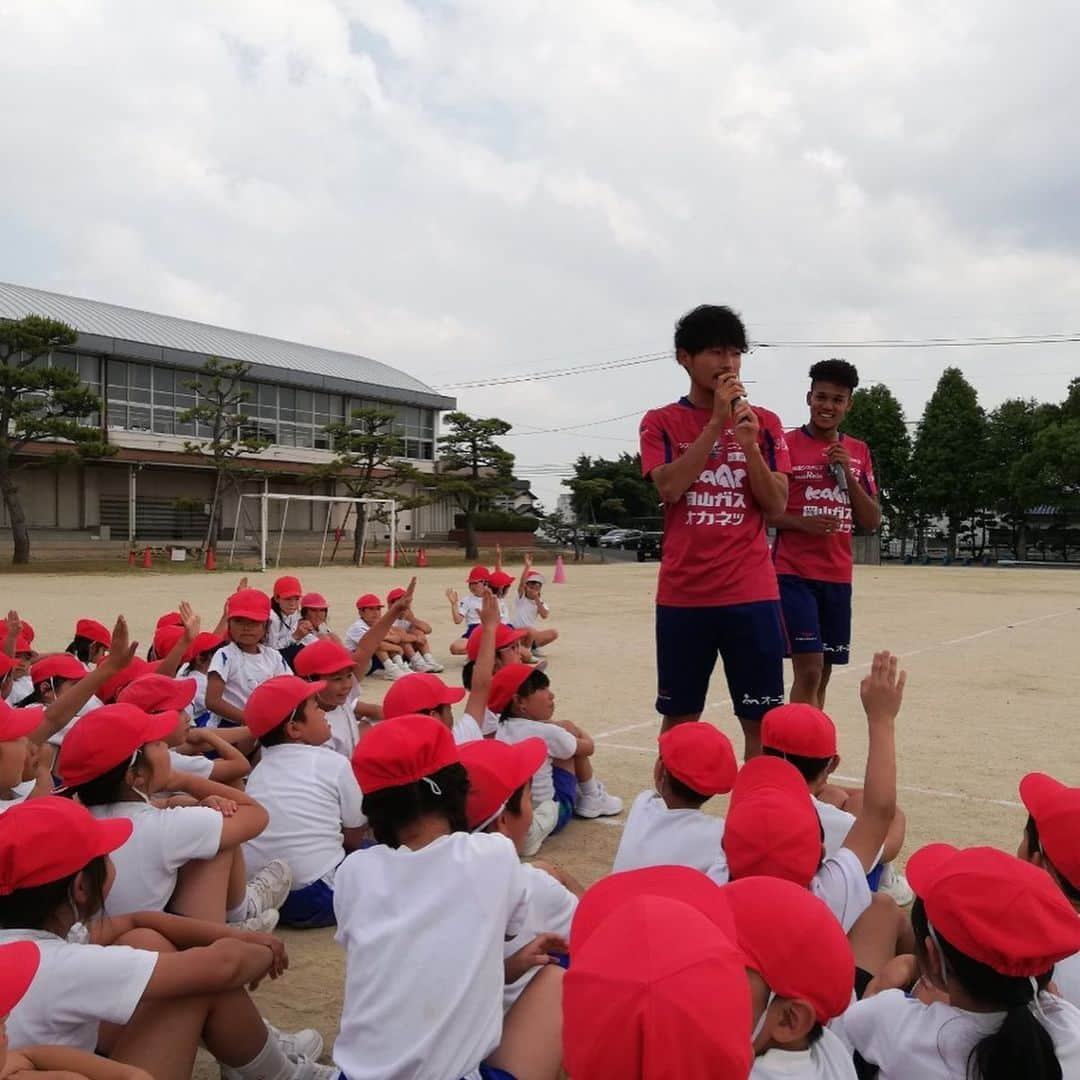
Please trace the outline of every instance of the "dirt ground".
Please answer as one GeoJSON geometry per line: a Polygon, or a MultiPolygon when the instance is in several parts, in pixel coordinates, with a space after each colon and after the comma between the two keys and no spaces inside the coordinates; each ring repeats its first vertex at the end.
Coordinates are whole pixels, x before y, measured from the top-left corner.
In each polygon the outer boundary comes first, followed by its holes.
{"type": "MultiPolygon", "coordinates": [[[[867,735],[858,699],[858,682],[875,647],[899,653],[909,674],[905,706],[898,723],[899,797],[909,821],[905,855],[932,840],[1015,848],[1025,816],[1016,796],[1018,779],[1028,771],[1041,770],[1080,783],[1080,742],[1075,737],[1080,691],[1080,573],[1062,570],[886,567],[856,569],[855,634],[851,666],[835,673],[828,705],[840,734],[841,776],[862,780],[867,735]]],[[[650,784],[656,733],[652,604],[656,564],[568,566],[569,583],[544,587],[561,639],[548,650],[558,712],[597,736],[597,772],[609,789],[627,801],[650,784]]],[[[134,570],[126,574],[10,576],[1,602],[34,622],[39,648],[64,648],[76,616],[105,618],[123,611],[140,640],[148,643],[156,617],[182,599],[190,600],[212,626],[235,576],[223,573],[182,576],[134,570]]],[[[281,1028],[317,1027],[332,1046],[342,997],[342,959],[329,931],[285,932],[293,965],[285,978],[258,991],[264,1013],[281,1028]]],[[[574,822],[542,851],[588,884],[608,871],[617,847],[620,820],[574,822]]],[[[353,599],[364,591],[387,592],[409,575],[384,569],[303,569],[296,571],[307,589],[319,590],[331,600],[331,623],[340,633],[351,620],[353,599]]],[[[436,654],[445,658],[454,632],[443,593],[448,585],[464,590],[461,567],[420,569],[416,611],[435,626],[436,654]]],[[[719,668],[714,676],[706,717],[741,744],[719,668]]],[[[389,684],[369,679],[363,695],[377,701],[389,684]]],[[[274,574],[252,576],[251,584],[270,589],[274,574]]],[[[447,680],[457,679],[461,661],[447,661],[447,680]]],[[[201,1065],[198,1076],[214,1075],[201,1065]]]]}

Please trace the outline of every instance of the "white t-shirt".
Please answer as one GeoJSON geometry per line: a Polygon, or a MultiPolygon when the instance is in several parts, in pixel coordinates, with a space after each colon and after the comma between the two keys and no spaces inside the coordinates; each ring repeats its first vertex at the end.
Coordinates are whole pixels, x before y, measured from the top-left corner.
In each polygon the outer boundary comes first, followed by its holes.
{"type": "Polygon", "coordinates": [[[36,785],[36,780],[31,780],[20,783],[12,788],[13,799],[0,799],[0,813],[26,800],[29,795],[36,785]]]}
{"type": "Polygon", "coordinates": [[[208,780],[213,772],[214,762],[202,754],[189,755],[180,753],[173,749],[169,750],[171,768],[178,772],[188,773],[197,775],[208,780]]]}
{"type": "MultiPolygon", "coordinates": [[[[525,946],[542,933],[553,933],[569,938],[571,924],[579,899],[548,872],[528,864],[522,864],[528,884],[528,910],[523,928],[518,934],[504,942],[504,957],[508,958],[525,946]]],[[[514,982],[504,987],[503,1007],[506,1012],[513,1005],[532,979],[541,969],[535,966],[514,982]]]]}
{"type": "Polygon", "coordinates": [[[359,739],[359,730],[354,708],[358,695],[354,690],[344,704],[326,711],[325,716],[331,730],[331,739],[323,745],[330,748],[350,761],[359,739]]]}
{"type": "Polygon", "coordinates": [[[826,858],[810,883],[810,891],[824,902],[837,917],[846,934],[871,903],[872,896],[861,861],[850,849],[842,847],[834,856],[826,858]]]}
{"type": "Polygon", "coordinates": [[[220,848],[224,818],[218,811],[208,807],[180,807],[160,809],[142,802],[129,802],[87,808],[96,819],[130,818],[135,828],[127,842],[110,854],[117,874],[105,905],[107,915],[121,915],[141,911],[163,911],[168,904],[175,889],[179,869],[192,859],[208,859],[217,854],[220,848]]]}
{"type": "MultiPolygon", "coordinates": [[[[705,873],[716,868],[718,859],[723,859],[721,844],[724,828],[724,820],[695,809],[669,809],[657,791],[645,790],[635,798],[624,826],[612,870],[616,872],[660,865],[684,865],[705,873]]],[[[728,879],[724,860],[724,883],[728,879]]]]}
{"type": "Polygon", "coordinates": [[[480,726],[472,716],[466,713],[454,722],[453,731],[454,742],[459,746],[473,741],[479,741],[484,737],[480,726]]]}
{"type": "Polygon", "coordinates": [[[812,802],[820,820],[824,833],[826,858],[832,857],[842,847],[847,835],[855,821],[855,816],[848,812],[812,796],[812,802]]]}
{"type": "Polygon", "coordinates": [[[1057,987],[1061,997],[1075,1006],[1080,1007],[1080,952],[1054,965],[1053,981],[1057,987]]]}
{"type": "Polygon", "coordinates": [[[528,910],[529,889],[525,872],[510,841],[502,835],[455,833],[440,837],[418,851],[379,845],[350,854],[338,870],[335,886],[336,939],[346,953],[345,993],[340,1030],[334,1046],[334,1062],[350,1080],[454,1080],[472,1077],[501,1040],[504,975],[503,942],[522,930],[528,910]]]}
{"type": "Polygon", "coordinates": [[[34,690],[34,686],[32,678],[28,675],[24,675],[15,680],[6,699],[6,703],[16,706],[23,700],[33,694],[34,690]]]}
{"type": "Polygon", "coordinates": [[[480,616],[483,598],[469,593],[459,599],[458,611],[464,618],[467,626],[478,625],[481,621],[480,616]]]}
{"type": "Polygon", "coordinates": [[[362,811],[362,795],[349,761],[329,747],[291,743],[263,748],[261,759],[249,776],[246,789],[249,796],[261,804],[269,815],[269,824],[260,835],[242,845],[248,876],[253,876],[274,859],[284,859],[293,871],[294,890],[323,879],[331,883],[333,871],[344,858],[343,829],[363,826],[367,820],[362,811]]]}
{"type": "Polygon", "coordinates": [[[260,644],[256,653],[243,652],[235,643],[230,642],[213,655],[209,673],[219,675],[224,680],[223,701],[237,709],[243,710],[250,695],[256,687],[273,677],[290,674],[290,669],[279,652],[275,649],[260,644]]]}
{"type": "Polygon", "coordinates": [[[357,618],[351,625],[346,632],[344,638],[344,646],[350,653],[354,651],[362,638],[373,628],[361,618],[357,618]]]}
{"type": "Polygon", "coordinates": [[[40,965],[28,991],[7,1018],[7,1037],[12,1047],[60,1045],[92,1053],[96,1050],[100,1023],[127,1024],[138,1005],[155,969],[158,956],[155,952],[119,945],[107,946],[72,944],[44,930],[2,929],[0,933],[0,944],[29,940],[34,941],[40,949],[40,965]]]}
{"type": "Polygon", "coordinates": [[[552,770],[552,761],[567,759],[574,755],[577,745],[576,737],[566,730],[553,723],[520,718],[511,718],[498,725],[495,738],[512,745],[533,737],[539,737],[546,741],[548,756],[532,779],[531,793],[534,806],[553,800],[555,793],[552,770]]]}
{"type": "Polygon", "coordinates": [[[189,709],[193,719],[198,719],[207,713],[206,700],[206,694],[208,681],[206,673],[190,670],[181,677],[193,679],[196,683],[196,692],[189,709]]]}
{"type": "Polygon", "coordinates": [[[857,1080],[852,1053],[837,1036],[825,1027],[821,1036],[809,1049],[801,1051],[787,1051],[779,1049],[771,1049],[755,1059],[749,1080],[786,1080],[791,1077],[800,1080],[857,1080]]]}
{"type": "Polygon", "coordinates": [[[293,634],[300,621],[300,609],[290,615],[279,614],[271,609],[270,625],[266,640],[266,644],[270,647],[278,650],[283,649],[294,643],[293,634]]]}
{"type": "Polygon", "coordinates": [[[88,701],[81,707],[73,718],[62,728],[50,736],[47,741],[52,746],[61,747],[64,740],[79,718],[93,710],[103,707],[103,703],[96,695],[91,695],[88,701]]]}
{"type": "MultiPolygon", "coordinates": [[[[968,1055],[982,1037],[997,1030],[1005,1017],[1005,1012],[973,1013],[942,1003],[926,1005],[898,990],[887,990],[854,1004],[833,1023],[833,1030],[868,1062],[880,1066],[879,1080],[966,1080],[968,1055]]],[[[1080,1010],[1058,998],[1045,993],[1039,998],[1045,1017],[1041,1022],[1051,1036],[1065,1080],[1080,1078],[1080,1010]]]]}
{"type": "Polygon", "coordinates": [[[525,596],[517,596],[515,603],[513,625],[517,628],[534,628],[540,620],[537,602],[525,596]]]}

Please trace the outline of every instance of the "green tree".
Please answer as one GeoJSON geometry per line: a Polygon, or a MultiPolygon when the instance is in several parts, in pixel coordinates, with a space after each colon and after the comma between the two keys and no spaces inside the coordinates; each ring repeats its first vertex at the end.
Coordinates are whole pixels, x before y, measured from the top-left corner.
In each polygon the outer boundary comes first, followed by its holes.
{"type": "Polygon", "coordinates": [[[55,349],[72,346],[78,338],[75,329],[62,322],[30,314],[22,319],[0,322],[0,488],[9,519],[13,543],[13,564],[30,563],[30,538],[17,475],[30,468],[55,467],[77,459],[99,458],[116,452],[106,443],[102,429],[83,426],[78,422],[102,410],[101,399],[80,382],[77,372],[65,368],[45,366],[43,361],[55,349]],[[48,443],[49,452],[31,457],[21,453],[31,443],[48,443]]]}
{"type": "Polygon", "coordinates": [[[197,423],[209,433],[184,444],[187,453],[209,458],[215,473],[215,485],[207,530],[206,550],[216,550],[220,531],[221,511],[225,491],[230,487],[237,491],[239,478],[258,474],[256,469],[242,462],[241,458],[258,455],[272,445],[272,440],[263,436],[243,407],[250,397],[250,392],[242,386],[251,366],[243,361],[224,361],[217,357],[209,357],[196,377],[182,384],[195,393],[196,404],[178,416],[182,424],[197,423]]]}
{"type": "Polygon", "coordinates": [[[641,473],[640,454],[621,453],[616,459],[580,455],[574,465],[574,476],[562,482],[572,492],[571,505],[580,520],[596,523],[599,516],[615,525],[639,525],[660,517],[657,495],[653,486],[641,473]]]}
{"type": "Polygon", "coordinates": [[[950,556],[955,556],[957,538],[965,521],[987,504],[987,421],[983,409],[979,406],[975,389],[968,383],[959,369],[949,367],[942,374],[920,422],[912,456],[912,470],[915,487],[914,500],[916,509],[924,514],[943,516],[946,520],[947,551],[950,556]]]}
{"type": "Polygon", "coordinates": [[[514,455],[497,444],[495,439],[510,432],[512,425],[498,418],[474,418],[462,412],[450,412],[443,418],[450,431],[438,438],[439,450],[436,473],[426,480],[433,492],[452,498],[462,512],[466,537],[466,558],[477,559],[475,519],[477,513],[487,508],[496,497],[513,493],[514,455]]]}

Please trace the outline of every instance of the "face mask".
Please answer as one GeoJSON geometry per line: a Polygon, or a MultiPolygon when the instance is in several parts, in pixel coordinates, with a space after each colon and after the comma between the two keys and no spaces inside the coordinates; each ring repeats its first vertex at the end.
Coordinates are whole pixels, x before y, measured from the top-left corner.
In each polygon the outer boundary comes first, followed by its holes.
{"type": "Polygon", "coordinates": [[[772,1003],[777,996],[775,992],[770,990],[766,1005],[758,1019],[752,1032],[750,1039],[751,1045],[753,1045],[763,1029],[772,1003]]]}
{"type": "Polygon", "coordinates": [[[74,944],[85,945],[90,943],[90,932],[87,926],[81,921],[76,903],[73,899],[69,897],[69,901],[75,920],[66,935],[66,942],[74,944]]]}

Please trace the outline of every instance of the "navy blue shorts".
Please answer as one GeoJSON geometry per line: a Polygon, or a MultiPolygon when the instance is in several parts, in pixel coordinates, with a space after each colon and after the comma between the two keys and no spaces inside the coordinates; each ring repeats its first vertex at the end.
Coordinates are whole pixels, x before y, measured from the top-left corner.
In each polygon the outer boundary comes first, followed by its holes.
{"type": "Polygon", "coordinates": [[[552,834],[559,832],[572,819],[578,790],[578,783],[575,773],[553,764],[552,775],[554,790],[554,798],[558,806],[558,818],[552,834]]]}
{"type": "Polygon", "coordinates": [[[849,659],[852,612],[852,584],[816,581],[789,575],[778,575],[782,611],[792,654],[822,653],[826,662],[833,665],[846,665],[849,659]]]}
{"type": "Polygon", "coordinates": [[[657,712],[668,717],[699,713],[704,709],[708,687],[718,654],[722,660],[727,684],[735,713],[741,720],[759,720],[769,710],[784,703],[783,664],[787,646],[778,601],[761,601],[742,604],[710,607],[676,607],[661,605],[656,606],[656,643],[658,678],[657,712]]]}
{"type": "Polygon", "coordinates": [[[463,639],[467,639],[482,625],[478,623],[473,623],[475,624],[468,625],[462,635],[461,635],[463,639]]]}
{"type": "Polygon", "coordinates": [[[324,881],[319,879],[308,885],[291,891],[279,910],[281,925],[300,929],[325,927],[337,925],[333,906],[334,896],[333,888],[324,881]]]}

